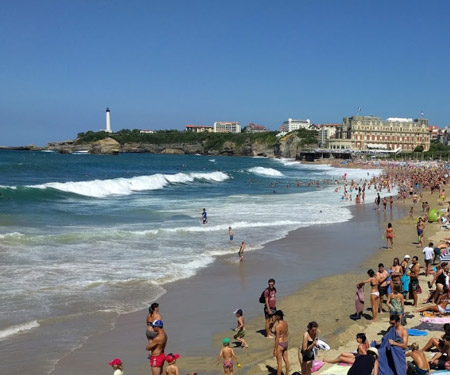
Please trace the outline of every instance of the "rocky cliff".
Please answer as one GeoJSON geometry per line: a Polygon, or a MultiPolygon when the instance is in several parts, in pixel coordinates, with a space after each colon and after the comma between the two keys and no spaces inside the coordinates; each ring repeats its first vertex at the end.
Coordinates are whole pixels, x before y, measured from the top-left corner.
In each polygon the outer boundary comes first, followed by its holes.
{"type": "Polygon", "coordinates": [[[302,147],[302,139],[295,133],[290,133],[283,137],[273,144],[261,141],[256,141],[252,142],[248,140],[243,143],[238,143],[231,141],[226,141],[222,144],[215,146],[208,145],[207,141],[197,141],[186,143],[156,144],[152,143],[125,143],[121,144],[112,138],[106,138],[92,143],[79,145],[72,141],[50,143],[46,148],[64,153],[69,153],[77,151],[87,151],[94,154],[140,153],[173,154],[192,154],[215,155],[244,156],[252,156],[277,157],[295,158],[302,147]]]}

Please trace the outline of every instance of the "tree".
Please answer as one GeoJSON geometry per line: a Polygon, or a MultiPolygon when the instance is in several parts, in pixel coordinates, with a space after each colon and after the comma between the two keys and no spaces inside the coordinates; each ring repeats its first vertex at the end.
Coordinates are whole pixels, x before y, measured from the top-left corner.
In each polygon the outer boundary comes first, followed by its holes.
{"type": "Polygon", "coordinates": [[[424,149],[423,145],[421,145],[417,146],[414,150],[414,152],[423,152],[424,150],[424,149]]]}

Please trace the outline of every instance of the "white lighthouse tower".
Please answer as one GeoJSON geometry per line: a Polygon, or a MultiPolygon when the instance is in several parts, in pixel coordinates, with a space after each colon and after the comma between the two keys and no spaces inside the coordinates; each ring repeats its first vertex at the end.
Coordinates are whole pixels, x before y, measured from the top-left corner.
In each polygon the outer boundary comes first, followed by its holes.
{"type": "Polygon", "coordinates": [[[106,110],[106,130],[104,130],[108,133],[112,133],[111,129],[110,120],[110,111],[109,106],[106,110]]]}

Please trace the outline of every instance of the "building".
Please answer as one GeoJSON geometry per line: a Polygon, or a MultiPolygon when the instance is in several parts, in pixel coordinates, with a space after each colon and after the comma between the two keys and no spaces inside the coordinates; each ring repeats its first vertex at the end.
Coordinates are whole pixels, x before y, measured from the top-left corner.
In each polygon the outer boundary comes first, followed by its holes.
{"type": "Polygon", "coordinates": [[[331,138],[335,136],[337,128],[342,125],[340,124],[322,124],[317,126],[318,134],[318,139],[319,147],[327,148],[328,146],[328,140],[331,138]]]}
{"type": "Polygon", "coordinates": [[[301,129],[309,129],[311,125],[311,124],[309,119],[305,120],[298,120],[289,118],[286,122],[285,120],[280,127],[280,131],[284,131],[289,132],[301,129]]]}
{"type": "Polygon", "coordinates": [[[112,133],[110,121],[110,111],[109,107],[107,108],[106,109],[106,121],[105,132],[110,133],[112,133]]]}
{"type": "Polygon", "coordinates": [[[138,132],[141,134],[152,134],[156,132],[153,130],[148,130],[142,129],[138,132]]]}
{"type": "Polygon", "coordinates": [[[441,134],[441,130],[438,126],[434,125],[430,125],[429,127],[430,135],[430,141],[437,141],[441,138],[439,137],[443,134],[441,134]]]}
{"type": "Polygon", "coordinates": [[[334,149],[369,150],[393,150],[412,151],[418,146],[423,145],[425,152],[430,148],[430,134],[427,119],[395,118],[389,118],[384,121],[380,117],[368,116],[351,116],[343,119],[343,123],[336,130],[335,139],[329,139],[329,148],[334,149]]]}
{"type": "Polygon", "coordinates": [[[225,132],[236,133],[240,133],[241,131],[241,127],[239,123],[237,122],[215,122],[214,125],[213,129],[214,133],[221,133],[225,132]]]}
{"type": "Polygon", "coordinates": [[[213,126],[195,125],[185,125],[185,129],[186,131],[197,132],[197,133],[202,132],[213,132],[214,129],[213,126]]]}
{"type": "Polygon", "coordinates": [[[253,123],[249,123],[245,129],[246,132],[251,133],[253,133],[266,132],[270,130],[264,127],[266,126],[261,125],[257,125],[253,123]]]}

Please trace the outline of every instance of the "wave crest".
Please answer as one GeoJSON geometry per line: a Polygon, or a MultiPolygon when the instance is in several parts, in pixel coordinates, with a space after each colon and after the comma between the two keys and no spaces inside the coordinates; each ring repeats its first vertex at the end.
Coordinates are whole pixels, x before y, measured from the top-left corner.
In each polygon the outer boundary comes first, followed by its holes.
{"type": "Polygon", "coordinates": [[[129,178],[121,178],[102,180],[79,181],[75,182],[71,181],[62,183],[58,182],[53,182],[37,185],[26,186],[29,188],[44,189],[50,188],[57,190],[95,198],[102,198],[114,195],[129,195],[135,192],[153,190],[158,190],[164,188],[167,184],[188,183],[198,180],[214,182],[221,182],[226,180],[230,177],[222,172],[211,172],[209,173],[180,173],[171,175],[169,174],[158,174],[146,176],[140,176],[129,178]]]}
{"type": "Polygon", "coordinates": [[[272,168],[260,167],[254,167],[249,169],[249,172],[267,177],[284,177],[284,176],[281,172],[277,170],[272,168]]]}

